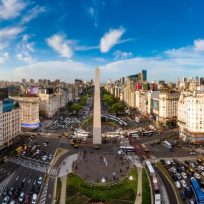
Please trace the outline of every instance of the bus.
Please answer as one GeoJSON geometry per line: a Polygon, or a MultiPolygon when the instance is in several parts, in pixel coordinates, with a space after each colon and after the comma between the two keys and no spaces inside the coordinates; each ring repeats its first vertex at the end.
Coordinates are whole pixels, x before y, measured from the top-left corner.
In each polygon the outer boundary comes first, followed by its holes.
{"type": "Polygon", "coordinates": [[[200,187],[198,182],[197,179],[196,180],[193,176],[191,179],[191,183],[194,194],[196,198],[197,203],[200,204],[204,204],[204,194],[200,187]]]}
{"type": "Polygon", "coordinates": [[[130,131],[132,132],[128,132],[128,136],[137,137],[139,137],[139,131],[130,131]]]}
{"type": "Polygon", "coordinates": [[[120,150],[122,150],[124,152],[134,152],[134,147],[132,146],[120,146],[120,150]]]}
{"type": "Polygon", "coordinates": [[[118,132],[107,132],[106,136],[112,138],[121,136],[120,135],[120,133],[118,132]]]}
{"type": "Polygon", "coordinates": [[[20,147],[16,148],[16,151],[18,155],[22,153],[23,149],[22,146],[18,146],[20,147]]]}
{"type": "Polygon", "coordinates": [[[162,143],[163,146],[169,149],[172,149],[172,144],[166,140],[165,139],[162,143]]]}
{"type": "Polygon", "coordinates": [[[153,135],[154,131],[152,130],[147,130],[149,131],[145,131],[141,134],[144,136],[149,136],[149,137],[153,135]]]}

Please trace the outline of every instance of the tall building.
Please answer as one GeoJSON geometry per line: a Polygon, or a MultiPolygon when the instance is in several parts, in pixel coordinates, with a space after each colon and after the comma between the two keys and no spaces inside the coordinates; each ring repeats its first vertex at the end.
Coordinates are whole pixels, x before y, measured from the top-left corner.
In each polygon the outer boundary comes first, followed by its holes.
{"type": "Polygon", "coordinates": [[[143,81],[147,81],[147,70],[142,70],[142,73],[143,81]]]}
{"type": "Polygon", "coordinates": [[[178,122],[179,128],[180,138],[185,141],[190,141],[196,143],[204,142],[204,93],[202,92],[193,92],[195,93],[189,92],[182,92],[178,103],[178,122]]]}
{"type": "Polygon", "coordinates": [[[20,134],[21,133],[20,116],[20,110],[19,106],[15,105],[13,100],[11,99],[5,99],[2,101],[0,101],[0,149],[2,149],[7,146],[8,146],[13,143],[14,138],[20,134]]]}
{"type": "Polygon", "coordinates": [[[39,98],[37,97],[12,97],[13,99],[19,103],[20,109],[20,113],[21,127],[23,128],[27,128],[34,129],[38,128],[40,123],[39,116],[39,98]]]}

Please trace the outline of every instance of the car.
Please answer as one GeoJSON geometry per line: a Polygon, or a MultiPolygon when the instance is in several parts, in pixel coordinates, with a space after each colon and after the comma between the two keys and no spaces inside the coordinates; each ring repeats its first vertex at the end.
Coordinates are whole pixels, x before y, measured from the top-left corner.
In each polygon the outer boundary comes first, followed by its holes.
{"type": "Polygon", "coordinates": [[[8,190],[9,189],[5,188],[2,194],[3,196],[7,196],[8,192],[8,190]]]}
{"type": "Polygon", "coordinates": [[[181,179],[182,178],[180,174],[181,173],[177,173],[175,174],[178,179],[181,179]]]}
{"type": "Polygon", "coordinates": [[[45,155],[42,157],[42,161],[46,161],[48,157],[49,156],[45,155]]]}
{"type": "Polygon", "coordinates": [[[180,182],[178,181],[176,181],[175,184],[178,189],[182,188],[181,187],[180,182]]]}
{"type": "Polygon", "coordinates": [[[204,176],[204,171],[203,172],[202,170],[201,175],[204,176]]]}
{"type": "Polygon", "coordinates": [[[192,193],[191,188],[187,186],[186,186],[185,190],[186,188],[186,195],[189,197],[191,197],[192,193]]]}
{"type": "Polygon", "coordinates": [[[43,143],[44,147],[47,147],[47,143],[45,142],[43,143]]]}
{"type": "Polygon", "coordinates": [[[3,200],[2,204],[8,204],[10,199],[9,196],[5,196],[3,200]]]}
{"type": "Polygon", "coordinates": [[[37,184],[40,185],[42,184],[42,181],[43,179],[41,175],[38,179],[37,184]]]}
{"type": "Polygon", "coordinates": [[[52,158],[52,154],[50,154],[48,158],[50,161],[52,158]]]}
{"type": "Polygon", "coordinates": [[[185,191],[181,191],[181,199],[184,200],[186,199],[185,191]]]}
{"type": "Polygon", "coordinates": [[[20,203],[23,203],[25,198],[25,193],[23,192],[21,192],[19,197],[18,200],[20,203]]]}
{"type": "Polygon", "coordinates": [[[183,178],[183,179],[187,179],[187,176],[185,172],[182,172],[181,174],[183,178]]]}
{"type": "Polygon", "coordinates": [[[169,167],[171,165],[171,161],[167,160],[166,163],[169,167]]]}
{"type": "Polygon", "coordinates": [[[199,180],[200,178],[201,180],[201,177],[198,173],[194,173],[194,177],[199,180]]]}
{"type": "Polygon", "coordinates": [[[12,186],[9,190],[8,194],[11,196],[13,195],[14,189],[12,186]]]}
{"type": "Polygon", "coordinates": [[[15,200],[11,200],[9,204],[16,204],[16,201],[15,200]]]}
{"type": "Polygon", "coordinates": [[[195,201],[192,199],[190,199],[189,202],[189,204],[195,204],[195,201]]]}
{"type": "Polygon", "coordinates": [[[30,204],[30,197],[28,193],[25,197],[25,201],[24,204],[30,204]]]}
{"type": "Polygon", "coordinates": [[[195,168],[195,164],[192,162],[188,164],[193,168],[195,168]]]}
{"type": "Polygon", "coordinates": [[[33,194],[31,204],[36,204],[37,200],[37,194],[33,194]]]}
{"type": "Polygon", "coordinates": [[[124,155],[124,152],[121,150],[119,150],[118,153],[118,155],[124,155]]]}
{"type": "Polygon", "coordinates": [[[186,180],[181,180],[181,185],[185,188],[187,185],[185,181],[186,180]]]}

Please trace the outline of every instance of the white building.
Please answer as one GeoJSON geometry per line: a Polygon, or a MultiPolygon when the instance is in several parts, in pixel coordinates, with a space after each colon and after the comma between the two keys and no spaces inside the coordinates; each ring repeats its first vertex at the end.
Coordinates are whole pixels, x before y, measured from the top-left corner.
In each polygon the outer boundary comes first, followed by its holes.
{"type": "Polygon", "coordinates": [[[7,109],[4,109],[4,105],[2,101],[0,101],[0,149],[1,149],[12,144],[14,138],[20,134],[21,133],[20,116],[20,107],[16,108],[12,105],[13,103],[12,101],[8,101],[8,102],[5,106],[9,103],[11,104],[9,104],[11,108],[7,109]]]}
{"type": "Polygon", "coordinates": [[[39,101],[39,106],[40,114],[49,118],[53,117],[60,107],[60,102],[59,95],[55,94],[48,94],[44,93],[46,94],[39,94],[40,102],[39,101]]]}
{"type": "Polygon", "coordinates": [[[40,123],[39,116],[39,98],[37,97],[12,97],[14,100],[18,102],[20,106],[20,110],[21,126],[24,128],[29,128],[34,129],[38,128],[40,123]]]}
{"type": "Polygon", "coordinates": [[[204,93],[194,92],[195,93],[185,92],[187,93],[182,93],[179,99],[178,108],[178,124],[179,126],[180,138],[184,140],[188,140],[196,143],[203,142],[204,140],[204,93]]]}
{"type": "Polygon", "coordinates": [[[180,93],[170,92],[166,91],[164,92],[160,92],[159,95],[159,119],[161,122],[165,122],[169,120],[176,119],[177,115],[178,102],[180,93]]]}

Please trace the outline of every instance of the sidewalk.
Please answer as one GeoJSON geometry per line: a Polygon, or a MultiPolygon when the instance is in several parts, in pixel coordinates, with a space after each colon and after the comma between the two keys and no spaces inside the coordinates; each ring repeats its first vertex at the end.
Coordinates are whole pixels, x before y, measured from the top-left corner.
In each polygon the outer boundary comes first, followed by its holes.
{"type": "Polygon", "coordinates": [[[61,193],[60,200],[60,204],[65,204],[66,194],[66,187],[67,179],[67,175],[63,176],[60,178],[62,183],[61,193]]]}
{"type": "Polygon", "coordinates": [[[142,169],[144,168],[137,167],[138,179],[137,193],[136,197],[135,204],[142,204],[142,169]]]}

